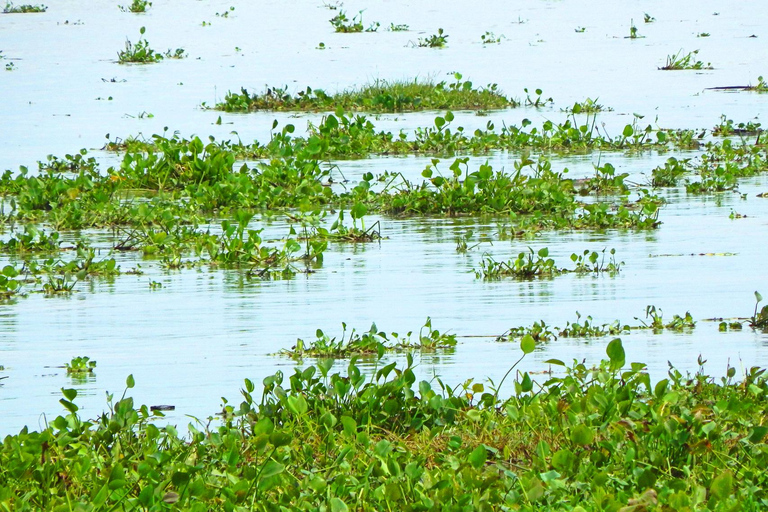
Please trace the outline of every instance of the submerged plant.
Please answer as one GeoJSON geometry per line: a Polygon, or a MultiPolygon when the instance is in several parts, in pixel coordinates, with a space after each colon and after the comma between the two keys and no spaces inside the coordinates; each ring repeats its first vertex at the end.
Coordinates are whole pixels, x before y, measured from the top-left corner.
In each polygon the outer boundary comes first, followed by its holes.
{"type": "Polygon", "coordinates": [[[695,50],[684,55],[682,49],[675,54],[668,56],[665,66],[658,68],[662,70],[692,70],[713,69],[710,63],[705,64],[703,61],[696,60],[699,50],[695,50]]]}

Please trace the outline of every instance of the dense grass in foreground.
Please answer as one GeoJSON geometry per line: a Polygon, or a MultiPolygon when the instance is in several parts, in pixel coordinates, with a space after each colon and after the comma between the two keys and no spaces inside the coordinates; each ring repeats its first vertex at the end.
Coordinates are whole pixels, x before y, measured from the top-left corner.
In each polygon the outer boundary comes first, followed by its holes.
{"type": "MultiPolygon", "coordinates": [[[[344,371],[332,372],[333,359],[323,359],[287,377],[279,373],[265,379],[261,392],[247,379],[240,405],[225,404],[222,417],[203,427],[190,425],[190,435],[181,437],[174,427],[157,425],[146,407],[136,408],[130,397],[109,403],[109,411],[89,422],[77,416],[76,391],[65,389],[62,404],[70,411],[41,432],[24,431],[6,437],[0,450],[0,507],[4,510],[457,510],[538,510],[623,511],[762,510],[767,506],[765,466],[768,456],[765,395],[768,389],[763,369],[750,369],[738,383],[733,368],[718,382],[700,372],[691,376],[671,369],[667,378],[653,384],[641,363],[627,364],[619,338],[607,345],[608,358],[596,367],[550,361],[559,370],[539,386],[525,371],[517,374],[512,398],[499,400],[498,386],[485,387],[470,380],[452,389],[439,380],[416,382],[411,358],[403,369],[390,364],[365,377],[352,359],[344,371]]],[[[536,343],[527,335],[520,342],[524,354],[533,351],[536,343]]]]}
{"type": "Polygon", "coordinates": [[[436,83],[431,80],[393,81],[377,80],[358,89],[353,89],[333,94],[329,94],[322,90],[309,88],[292,96],[285,88],[269,87],[261,94],[252,94],[243,88],[240,93],[227,92],[224,102],[216,104],[215,109],[231,112],[244,112],[260,110],[281,111],[335,111],[340,108],[349,111],[390,112],[433,110],[478,110],[501,109],[519,105],[516,101],[503,95],[493,83],[484,88],[475,88],[471,81],[462,81],[462,74],[454,73],[455,82],[440,81],[436,83]]]}

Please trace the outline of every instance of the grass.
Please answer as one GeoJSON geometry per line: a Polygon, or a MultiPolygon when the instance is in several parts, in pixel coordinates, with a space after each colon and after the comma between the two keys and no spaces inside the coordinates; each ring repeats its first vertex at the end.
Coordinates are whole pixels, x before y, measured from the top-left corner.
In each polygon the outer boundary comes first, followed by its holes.
{"type": "Polygon", "coordinates": [[[510,384],[467,380],[453,387],[438,379],[417,382],[411,357],[404,366],[383,363],[365,375],[353,360],[333,372],[333,359],[324,359],[286,375],[281,372],[264,379],[261,389],[246,379],[239,403],[225,400],[219,418],[190,425],[188,437],[179,435],[177,428],[153,421],[163,414],[135,404],[127,392],[136,385],[131,375],[119,400],[108,394],[107,411],[87,421],[79,413],[76,389],[62,388],[64,412],[39,431],[24,430],[6,437],[0,451],[2,503],[11,510],[63,508],[221,510],[323,509],[336,511],[415,510],[633,510],[763,510],[768,504],[764,481],[766,379],[764,369],[748,368],[737,380],[735,367],[722,380],[709,377],[703,370],[688,376],[672,368],[664,379],[652,382],[643,363],[627,363],[621,339],[606,343],[606,359],[593,367],[579,361],[567,366],[556,358],[547,361],[556,371],[542,383],[517,367],[535,348],[534,339],[525,335],[520,342],[520,359],[509,368],[510,384]]]}
{"type": "Polygon", "coordinates": [[[484,88],[475,88],[472,82],[463,80],[462,74],[454,73],[454,82],[423,80],[396,81],[378,80],[359,89],[355,89],[333,94],[329,94],[322,90],[309,88],[295,95],[289,94],[285,88],[269,87],[261,94],[251,94],[243,88],[240,93],[227,93],[224,102],[216,105],[216,109],[231,112],[238,112],[262,110],[287,111],[334,111],[340,108],[347,111],[393,112],[431,110],[476,110],[501,109],[517,105],[515,101],[503,95],[494,83],[484,88]]]}

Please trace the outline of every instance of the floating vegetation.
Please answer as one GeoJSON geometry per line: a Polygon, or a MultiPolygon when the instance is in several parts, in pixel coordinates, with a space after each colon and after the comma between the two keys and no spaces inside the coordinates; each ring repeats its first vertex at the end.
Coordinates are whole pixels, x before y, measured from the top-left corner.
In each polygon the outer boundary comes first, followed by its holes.
{"type": "Polygon", "coordinates": [[[444,333],[432,328],[431,318],[427,318],[425,324],[419,331],[416,343],[411,341],[413,333],[409,332],[404,336],[394,333],[388,335],[384,332],[378,330],[374,323],[367,332],[360,334],[353,329],[347,337],[346,333],[347,327],[345,323],[342,324],[342,334],[340,339],[331,338],[318,328],[316,335],[316,339],[308,343],[301,339],[297,340],[296,345],[289,350],[284,350],[279,353],[299,360],[304,357],[321,358],[343,358],[373,356],[380,359],[387,352],[414,351],[434,351],[440,349],[450,349],[457,345],[456,335],[444,333]]]}
{"type": "Polygon", "coordinates": [[[501,43],[503,38],[505,38],[503,34],[497,37],[493,32],[486,31],[481,37],[481,44],[485,45],[490,44],[497,44],[501,43]]]}
{"type": "Polygon", "coordinates": [[[11,2],[7,2],[3,10],[3,13],[39,13],[47,11],[47,6],[40,4],[35,4],[33,5],[29,4],[15,5],[11,2]]]}
{"type": "MultiPolygon", "coordinates": [[[[392,362],[366,377],[353,360],[343,372],[332,372],[333,359],[323,359],[286,377],[281,372],[266,378],[259,394],[253,381],[245,380],[239,407],[225,402],[221,417],[201,430],[191,424],[189,437],[181,437],[175,427],[152,421],[163,413],[138,406],[124,393],[117,402],[108,394],[107,412],[87,422],[78,415],[77,390],[64,388],[61,404],[68,411],[39,432],[26,430],[6,437],[0,459],[11,506],[52,510],[61,507],[167,507],[169,503],[180,509],[233,509],[267,503],[293,508],[366,511],[410,507],[456,509],[482,495],[484,507],[559,510],[590,509],[599,504],[615,509],[758,509],[763,506],[761,449],[766,433],[764,396],[768,391],[764,370],[752,367],[737,381],[734,367],[718,382],[701,371],[687,376],[671,367],[666,378],[653,383],[643,363],[627,363],[622,341],[617,338],[606,345],[607,358],[592,368],[578,361],[569,366],[554,358],[546,361],[560,373],[539,384],[525,371],[515,371],[510,399],[499,399],[502,382],[485,384],[471,380],[452,388],[439,380],[416,382],[412,357],[403,368],[392,362]],[[35,475],[56,475],[41,482],[35,475]],[[557,420],[548,411],[562,411],[557,420]]],[[[525,336],[520,344],[523,355],[509,373],[536,347],[534,341],[525,336]]],[[[126,392],[135,386],[133,375],[126,378],[126,392]]]]}
{"type": "Polygon", "coordinates": [[[132,3],[127,7],[120,5],[118,7],[122,12],[141,13],[146,12],[147,8],[152,7],[152,2],[148,0],[132,0],[132,3]]]}
{"type": "Polygon", "coordinates": [[[429,110],[454,110],[499,109],[516,106],[517,102],[504,96],[495,84],[491,84],[484,88],[475,88],[471,81],[464,81],[461,73],[453,73],[454,82],[441,81],[436,83],[429,80],[397,81],[376,80],[372,83],[359,89],[330,94],[322,90],[308,87],[294,96],[288,93],[286,88],[268,87],[263,94],[250,94],[245,88],[239,93],[228,92],[223,103],[218,103],[215,108],[229,112],[265,110],[284,111],[334,111],[341,109],[348,111],[395,112],[429,110]]]}
{"type": "Polygon", "coordinates": [[[756,301],[754,314],[750,319],[750,326],[754,328],[763,329],[768,328],[768,305],[764,306],[758,312],[759,305],[763,298],[761,294],[757,291],[755,291],[755,295],[756,301]]]}
{"type": "Polygon", "coordinates": [[[410,43],[415,47],[438,48],[444,48],[447,44],[447,40],[449,36],[446,34],[442,28],[439,28],[437,34],[433,34],[425,38],[418,38],[417,43],[410,43]]]}
{"type": "Polygon", "coordinates": [[[398,32],[409,31],[409,25],[405,24],[400,24],[390,23],[389,28],[388,26],[387,30],[393,32],[398,32]]]}
{"type": "Polygon", "coordinates": [[[637,27],[635,25],[633,20],[631,20],[630,27],[630,35],[626,38],[632,39],[636,39],[643,38],[646,36],[643,36],[639,35],[637,27]]]}
{"type": "Polygon", "coordinates": [[[140,33],[141,37],[135,45],[130,40],[126,39],[125,50],[118,51],[118,62],[122,64],[129,63],[139,63],[144,64],[158,62],[166,58],[180,59],[187,57],[184,49],[178,48],[174,51],[170,49],[163,53],[157,52],[150,47],[148,41],[143,37],[146,31],[145,27],[140,27],[140,33]]]}
{"type": "Polygon", "coordinates": [[[86,356],[81,356],[79,357],[73,357],[69,363],[66,363],[65,367],[68,375],[80,375],[92,373],[98,363],[86,356]]]}
{"type": "Polygon", "coordinates": [[[601,252],[585,250],[582,254],[572,254],[570,258],[576,266],[572,269],[557,266],[554,259],[549,257],[549,249],[545,247],[535,252],[530,246],[527,252],[520,252],[515,260],[498,261],[489,255],[485,255],[481,261],[481,268],[474,270],[476,277],[486,279],[497,279],[505,277],[512,277],[525,280],[544,277],[553,277],[560,274],[567,273],[587,274],[608,273],[612,275],[619,273],[623,262],[618,262],[615,258],[615,249],[610,249],[610,259],[606,262],[605,249],[601,252]]]}
{"type": "Polygon", "coordinates": [[[715,136],[759,136],[762,132],[761,123],[750,121],[736,124],[733,120],[726,118],[726,116],[721,116],[721,122],[712,129],[712,134],[715,136]]]}
{"type": "Polygon", "coordinates": [[[339,10],[338,14],[329,20],[336,32],[343,33],[358,33],[363,31],[362,14],[362,10],[353,19],[349,19],[343,10],[339,10]]]}
{"type": "Polygon", "coordinates": [[[652,23],[656,21],[656,18],[647,13],[644,13],[644,22],[647,23],[652,23]]]}
{"type": "Polygon", "coordinates": [[[662,310],[653,305],[649,305],[646,309],[646,321],[640,320],[644,327],[656,331],[668,330],[671,331],[681,331],[695,328],[695,322],[688,311],[684,316],[674,315],[672,320],[668,322],[664,322],[662,310]]]}
{"type": "Polygon", "coordinates": [[[667,60],[665,65],[659,68],[661,70],[695,70],[712,69],[711,64],[696,60],[699,50],[695,50],[686,54],[683,54],[684,50],[680,49],[676,54],[667,56],[667,60]]]}
{"type": "Polygon", "coordinates": [[[575,102],[572,107],[567,107],[564,111],[569,113],[578,114],[591,114],[601,112],[606,112],[613,111],[613,108],[607,107],[597,102],[598,98],[593,99],[588,98],[582,102],[575,102]]]}

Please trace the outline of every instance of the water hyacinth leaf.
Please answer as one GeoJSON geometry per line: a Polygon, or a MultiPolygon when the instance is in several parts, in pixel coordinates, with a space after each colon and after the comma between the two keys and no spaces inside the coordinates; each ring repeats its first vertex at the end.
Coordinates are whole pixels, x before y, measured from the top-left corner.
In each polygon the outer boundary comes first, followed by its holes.
{"type": "Polygon", "coordinates": [[[754,292],[757,301],[758,303],[762,301],[763,299],[762,295],[757,291],[754,292]]]}
{"type": "Polygon", "coordinates": [[[126,387],[129,388],[129,389],[134,387],[135,386],[135,382],[134,378],[132,374],[131,374],[127,377],[126,382],[126,387]]]}
{"type": "Polygon", "coordinates": [[[571,430],[571,441],[578,445],[585,446],[591,444],[594,438],[594,431],[589,427],[583,424],[580,424],[571,430]]]}
{"type": "Polygon", "coordinates": [[[61,389],[62,393],[66,399],[71,401],[75,399],[77,395],[77,390],[69,388],[67,389],[63,388],[61,389]]]}
{"type": "Polygon", "coordinates": [[[610,365],[612,370],[616,370],[621,368],[625,363],[625,351],[622,344],[621,339],[617,338],[609,343],[606,349],[606,353],[610,360],[610,365]]]}
{"type": "Polygon", "coordinates": [[[728,498],[731,494],[733,490],[733,474],[729,471],[725,471],[713,479],[713,480],[710,486],[710,493],[713,498],[718,501],[722,501],[728,498]]]}
{"type": "Polygon", "coordinates": [[[269,478],[277,475],[281,473],[286,469],[284,465],[273,460],[269,460],[264,466],[261,473],[261,478],[269,478]]]}
{"type": "Polygon", "coordinates": [[[487,451],[484,445],[481,445],[476,448],[469,454],[468,459],[469,463],[476,469],[480,469],[485,463],[487,458],[487,451]]]}
{"type": "Polygon", "coordinates": [[[763,438],[768,434],[768,426],[757,426],[752,429],[753,430],[748,440],[752,443],[758,443],[762,442],[763,438]]]}
{"type": "Polygon", "coordinates": [[[335,497],[330,500],[331,512],[348,512],[349,508],[341,499],[335,497]]]}
{"type": "Polygon", "coordinates": [[[526,334],[521,340],[521,349],[524,354],[529,354],[535,350],[535,340],[530,334],[526,334]]]}
{"type": "Polygon", "coordinates": [[[364,204],[360,203],[355,203],[350,211],[351,215],[354,219],[359,219],[363,217],[367,212],[367,208],[364,204]]]}
{"type": "Polygon", "coordinates": [[[565,363],[562,361],[558,359],[549,359],[543,362],[546,364],[561,366],[565,366],[565,363]]]}

